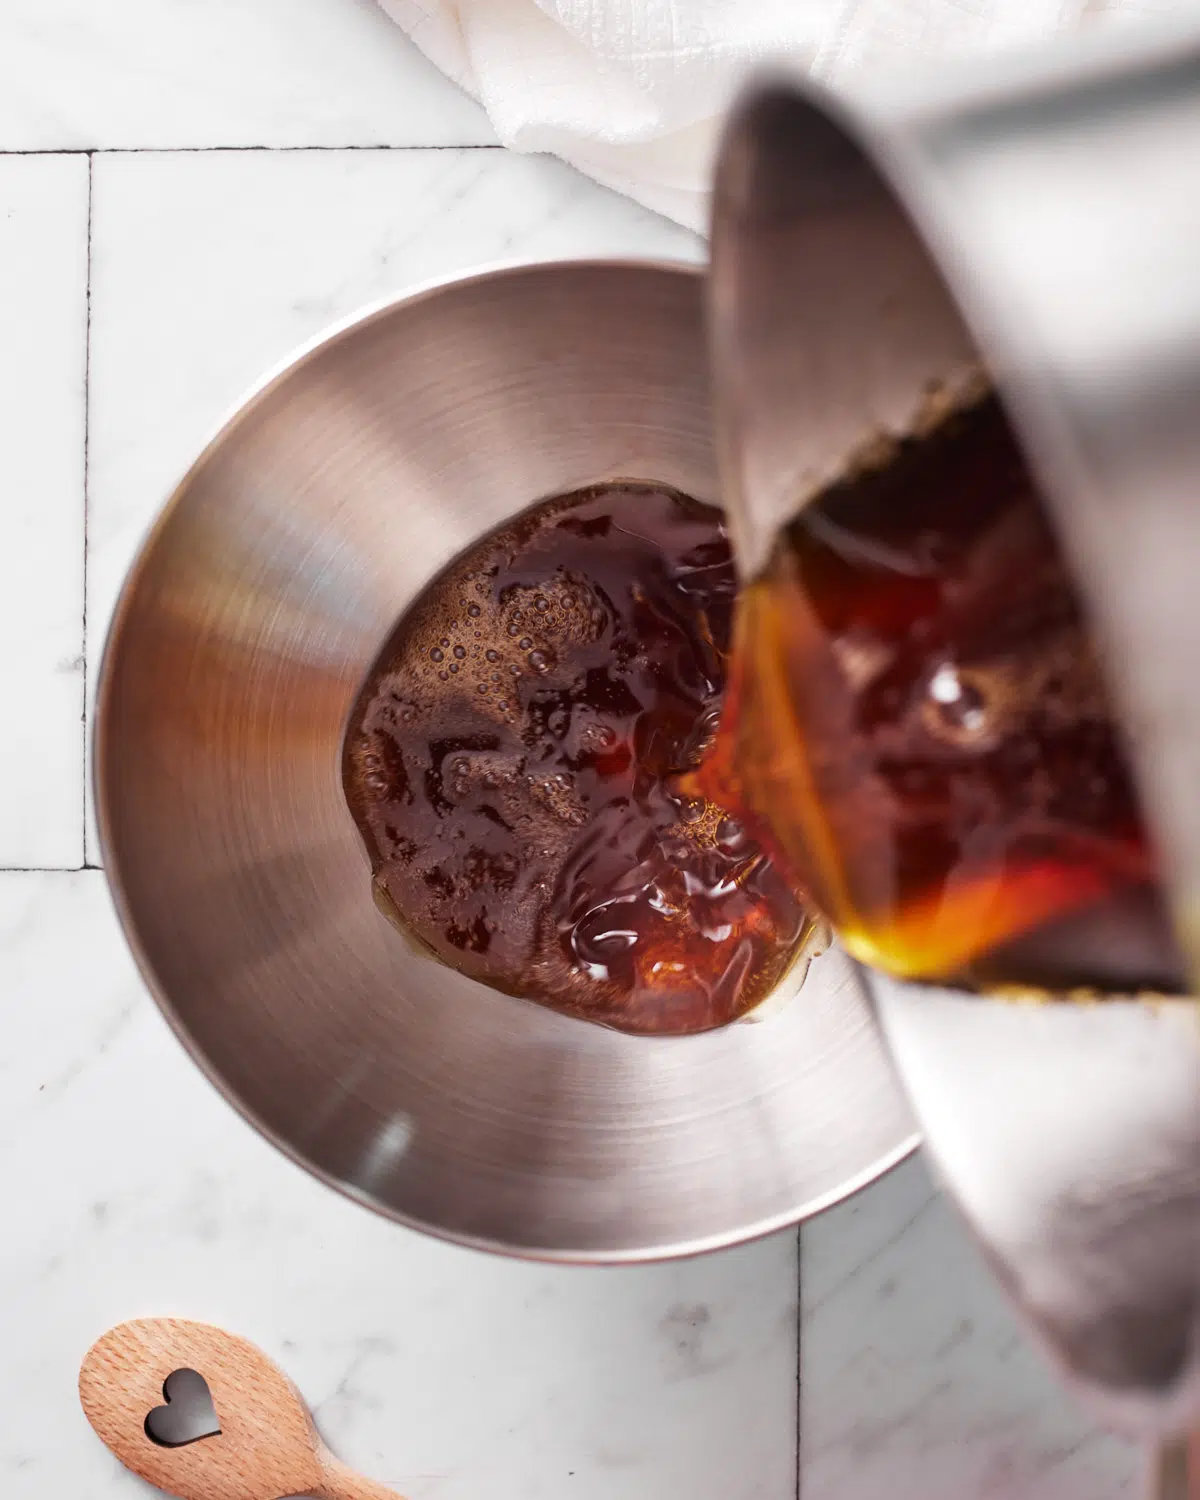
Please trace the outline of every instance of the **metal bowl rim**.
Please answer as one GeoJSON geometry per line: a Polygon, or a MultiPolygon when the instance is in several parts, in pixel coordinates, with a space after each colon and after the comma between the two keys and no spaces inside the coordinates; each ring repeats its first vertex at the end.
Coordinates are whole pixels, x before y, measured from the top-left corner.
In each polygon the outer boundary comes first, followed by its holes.
{"type": "MultiPolygon", "coordinates": [[[[121,929],[142,978],[176,1038],[210,1084],[259,1135],[300,1168],[346,1198],[406,1228],[467,1249],[503,1255],[511,1259],[565,1265],[636,1265],[687,1258],[744,1244],[794,1226],[838,1204],[892,1170],[918,1147],[921,1137],[915,1130],[870,1166],[824,1194],[794,1208],[704,1237],[635,1248],[595,1251],[521,1245],[488,1237],[452,1232],[441,1225],[407,1215],[326,1171],[265,1123],[247,1101],[236,1092],[195,1041],[162,985],[140,940],[136,919],[127,900],[118,857],[112,844],[106,782],[107,697],[112,668],[145,565],[194,478],[218,447],[288,378],[326,348],[392,312],[462,287],[545,271],[646,271],[700,278],[708,275],[705,266],[679,259],[633,257],[561,258],[539,261],[501,260],[449,276],[427,279],[406,292],[377,299],[327,327],[276,362],[224,411],[200,451],[174,486],[143,537],[121,587],[107,631],[97,679],[91,764],[94,807],[102,868],[121,929]]],[[[645,1038],[648,1045],[671,1045],[671,1038],[645,1038]]]]}

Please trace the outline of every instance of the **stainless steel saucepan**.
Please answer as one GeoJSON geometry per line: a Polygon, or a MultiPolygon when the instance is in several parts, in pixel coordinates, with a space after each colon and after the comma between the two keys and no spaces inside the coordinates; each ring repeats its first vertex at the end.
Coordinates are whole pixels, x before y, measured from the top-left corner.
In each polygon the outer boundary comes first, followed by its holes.
{"type": "MultiPolygon", "coordinates": [[[[933,388],[954,393],[982,357],[994,376],[1045,486],[1065,550],[1104,643],[1146,806],[1163,852],[1179,937],[1195,976],[1200,976],[1200,127],[1200,31],[1066,44],[1029,58],[964,70],[849,109],[796,81],[768,80],[745,98],[725,134],[716,187],[711,301],[718,430],[727,499],[744,570],[755,573],[779,527],[875,433],[908,431],[933,388]]],[[[1186,1448],[1173,1440],[1200,1416],[1200,1010],[1190,998],[1020,1007],[863,975],[934,1159],[1013,1297],[1058,1364],[1107,1421],[1167,1446],[1155,1467],[1162,1494],[1188,1494],[1186,1448]]]]}

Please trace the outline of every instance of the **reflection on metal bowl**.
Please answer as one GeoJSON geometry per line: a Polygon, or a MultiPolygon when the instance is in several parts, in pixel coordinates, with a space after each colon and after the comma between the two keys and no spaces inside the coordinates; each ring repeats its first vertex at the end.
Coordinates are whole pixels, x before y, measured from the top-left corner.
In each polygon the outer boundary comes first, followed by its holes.
{"type": "Polygon", "coordinates": [[[368,313],[313,347],[248,399],[187,475],[146,543],[122,595],[105,656],[97,727],[97,800],[106,867],[129,939],[170,1022],[211,1078],[257,1127],[310,1170],[380,1212],[459,1241],[553,1259],[636,1260],[726,1245],[796,1221],[866,1182],[910,1150],[915,1137],[848,961],[836,950],[815,961],[802,994],[722,1031],[681,1039],[645,1039],[609,1032],[489,990],[409,948],[373,905],[366,861],[339,782],[341,737],[355,692],[398,613],[461,548],[538,498],[616,476],[657,480],[703,499],[716,500],[702,317],[702,276],[680,267],[582,262],[513,268],[443,284],[368,313]]]}

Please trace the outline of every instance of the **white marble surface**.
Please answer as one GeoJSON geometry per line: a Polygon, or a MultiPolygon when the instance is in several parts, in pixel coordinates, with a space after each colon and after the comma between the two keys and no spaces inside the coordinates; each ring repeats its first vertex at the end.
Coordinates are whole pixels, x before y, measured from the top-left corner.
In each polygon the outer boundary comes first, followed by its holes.
{"type": "Polygon", "coordinates": [[[150,148],[490,145],[496,138],[482,110],[437,72],[370,0],[114,0],[3,0],[0,10],[0,150],[136,150],[150,148]]]}
{"type": "Polygon", "coordinates": [[[6,706],[0,741],[0,865],[39,867],[83,863],[83,555],[88,169],[84,156],[50,158],[0,157],[0,693],[6,706]]]}
{"type": "MultiPolygon", "coordinates": [[[[260,375],[334,320],[371,301],[428,279],[501,259],[599,255],[700,256],[702,246],[690,233],[586,181],[560,163],[489,150],[388,150],[99,154],[93,158],[88,548],[89,662],[97,662],[107,620],[135,548],[158,506],[232,405],[260,375]]],[[[97,846],[89,820],[89,854],[97,846]]]]}
{"type": "Polygon", "coordinates": [[[547,161],[511,158],[490,147],[487,123],[363,0],[121,0],[5,0],[0,7],[0,680],[9,708],[0,742],[0,1162],[7,1207],[0,1245],[0,1491],[6,1500],[147,1493],[93,1439],[74,1401],[75,1368],[89,1341],[113,1320],[163,1312],[221,1322],[259,1341],[298,1380],[335,1450],[416,1499],[621,1497],[625,1500],[918,1500],[1110,1500],[1132,1493],[1133,1456],[1087,1428],[1027,1349],[958,1226],[915,1163],[804,1229],[799,1269],[795,1234],[685,1265],[609,1272],[516,1265],[449,1248],[374,1219],[287,1164],[219,1101],[167,1032],[126,955],[85,830],[82,711],[115,593],[141,533],[173,481],[247,383],[334,317],[428,276],[506,256],[700,253],[688,235],[547,161]]]}
{"type": "Polygon", "coordinates": [[[216,1095],[169,1035],[127,957],[99,871],[0,875],[0,998],[5,1046],[0,1067],[0,1173],[9,1206],[0,1248],[0,1489],[7,1500],[131,1495],[142,1488],[98,1446],[73,1399],[77,1363],[91,1340],[113,1322],[142,1315],[181,1315],[224,1324],[259,1342],[284,1365],[313,1405],[323,1434],[341,1456],[418,1500],[610,1500],[615,1494],[634,1500],[768,1500],[791,1494],[794,1474],[796,1337],[795,1237],[788,1235],[724,1256],[657,1268],[591,1271],[523,1265],[448,1247],[381,1221],[321,1186],[256,1137],[216,1095]]]}
{"type": "Polygon", "coordinates": [[[964,1230],[918,1158],[802,1229],[802,1346],[801,1443],[804,1500],[1106,1500],[1138,1494],[1141,1456],[1119,1441],[1100,1435],[1057,1387],[1041,1357],[1030,1347],[964,1230]]]}

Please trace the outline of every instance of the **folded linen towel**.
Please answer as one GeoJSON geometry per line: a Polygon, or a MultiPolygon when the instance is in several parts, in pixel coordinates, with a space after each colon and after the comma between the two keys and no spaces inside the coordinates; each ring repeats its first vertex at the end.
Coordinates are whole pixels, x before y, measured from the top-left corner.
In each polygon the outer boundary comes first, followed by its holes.
{"type": "Polygon", "coordinates": [[[1186,10],[1196,0],[379,0],[437,66],[483,103],[503,144],[522,152],[554,152],[594,178],[693,228],[704,229],[711,158],[720,119],[742,79],[758,64],[783,60],[837,86],[851,89],[881,70],[1015,46],[1084,24],[1186,10]]]}

